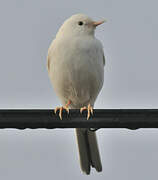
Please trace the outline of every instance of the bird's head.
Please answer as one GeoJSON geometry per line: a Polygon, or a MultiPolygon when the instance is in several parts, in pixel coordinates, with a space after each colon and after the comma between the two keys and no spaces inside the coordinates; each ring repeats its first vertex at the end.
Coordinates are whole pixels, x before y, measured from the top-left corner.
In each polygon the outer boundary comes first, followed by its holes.
{"type": "Polygon", "coordinates": [[[73,36],[74,34],[74,36],[87,35],[94,35],[95,30],[97,26],[105,22],[105,20],[98,21],[94,21],[89,17],[87,15],[81,14],[76,14],[72,16],[64,22],[60,29],[59,28],[58,34],[61,34],[65,36],[69,35],[73,36]]]}

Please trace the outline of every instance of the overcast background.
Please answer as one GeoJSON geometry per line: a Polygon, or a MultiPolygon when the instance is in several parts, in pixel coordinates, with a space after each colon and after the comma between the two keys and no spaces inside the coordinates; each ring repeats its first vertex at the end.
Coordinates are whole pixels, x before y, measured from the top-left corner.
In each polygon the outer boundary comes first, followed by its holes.
{"type": "MultiPolygon", "coordinates": [[[[46,60],[47,50],[51,42],[63,21],[73,14],[82,12],[97,20],[105,18],[109,21],[96,29],[96,36],[103,42],[106,60],[105,75],[105,81],[104,86],[95,104],[95,108],[158,108],[158,102],[158,12],[157,10],[158,4],[156,0],[106,0],[94,1],[90,0],[84,1],[83,0],[77,1],[71,0],[67,1],[57,0],[0,0],[0,108],[8,109],[21,108],[52,108],[61,105],[55,94],[49,81],[46,69],[46,60]]],[[[80,170],[74,133],[73,129],[61,130],[12,130],[0,130],[0,179],[7,180],[34,180],[77,179],[138,180],[158,180],[158,173],[157,169],[158,165],[158,133],[156,129],[140,130],[133,131],[124,129],[103,129],[98,131],[98,140],[102,157],[103,173],[97,173],[93,168],[91,176],[83,175],[80,170]]]]}

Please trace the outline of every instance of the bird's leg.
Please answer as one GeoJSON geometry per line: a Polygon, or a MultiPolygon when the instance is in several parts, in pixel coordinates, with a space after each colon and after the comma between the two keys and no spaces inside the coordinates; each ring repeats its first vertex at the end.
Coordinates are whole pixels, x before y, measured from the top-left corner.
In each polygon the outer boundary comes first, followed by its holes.
{"type": "Polygon", "coordinates": [[[71,103],[70,99],[67,104],[64,106],[58,107],[57,106],[54,110],[55,115],[56,113],[59,109],[59,116],[62,121],[62,112],[64,108],[67,112],[69,115],[69,108],[68,107],[71,103]]]}
{"type": "Polygon", "coordinates": [[[87,109],[88,113],[87,111],[87,121],[90,117],[90,115],[93,115],[93,108],[89,103],[87,107],[85,106],[81,108],[80,107],[80,111],[81,115],[84,109],[85,111],[87,109]]]}

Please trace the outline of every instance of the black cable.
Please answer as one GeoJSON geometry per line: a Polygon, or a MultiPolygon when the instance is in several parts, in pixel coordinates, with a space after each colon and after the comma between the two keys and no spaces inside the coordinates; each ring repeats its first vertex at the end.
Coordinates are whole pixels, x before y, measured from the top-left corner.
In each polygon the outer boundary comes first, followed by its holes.
{"type": "Polygon", "coordinates": [[[87,113],[85,110],[81,115],[78,109],[71,109],[69,114],[69,116],[65,110],[63,113],[63,120],[59,119],[58,115],[55,115],[53,110],[41,109],[32,109],[20,110],[22,109],[12,110],[6,109],[4,110],[0,110],[0,128],[13,128],[22,129],[29,128],[33,129],[40,128],[46,128],[50,129],[57,128],[91,128],[91,130],[96,130],[100,128],[126,128],[130,129],[145,128],[158,128],[158,109],[94,109],[94,115],[88,120],[86,119],[87,113]]]}

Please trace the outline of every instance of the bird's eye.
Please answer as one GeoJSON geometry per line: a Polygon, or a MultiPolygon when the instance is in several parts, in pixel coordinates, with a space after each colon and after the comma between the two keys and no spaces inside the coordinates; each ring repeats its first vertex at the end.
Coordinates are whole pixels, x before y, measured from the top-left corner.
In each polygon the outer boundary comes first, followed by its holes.
{"type": "Polygon", "coordinates": [[[82,23],[84,22],[80,21],[79,20],[78,25],[82,26],[84,24],[82,23]]]}

